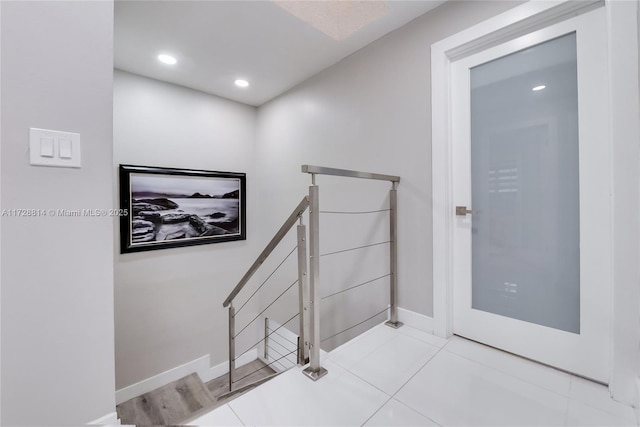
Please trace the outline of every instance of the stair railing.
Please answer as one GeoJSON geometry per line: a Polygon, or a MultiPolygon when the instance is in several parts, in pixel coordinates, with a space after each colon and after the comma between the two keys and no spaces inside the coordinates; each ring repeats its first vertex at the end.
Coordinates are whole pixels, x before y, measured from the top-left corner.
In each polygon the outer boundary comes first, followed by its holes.
{"type": "Polygon", "coordinates": [[[311,301],[309,341],[310,365],[302,372],[315,381],[326,374],[327,370],[320,365],[320,346],[321,342],[320,333],[320,300],[319,289],[320,277],[319,222],[320,207],[319,196],[319,188],[316,182],[316,175],[328,175],[352,178],[389,181],[392,185],[389,196],[390,204],[390,275],[390,284],[389,320],[384,324],[394,328],[399,328],[403,324],[398,321],[397,300],[397,187],[401,177],[388,175],[308,165],[302,165],[302,172],[311,175],[311,185],[309,189],[310,210],[309,215],[309,256],[310,268],[309,289],[311,301]]]}
{"type": "MultiPolygon", "coordinates": [[[[297,352],[297,359],[299,364],[304,364],[309,355],[304,345],[305,327],[305,297],[307,293],[306,250],[306,227],[302,223],[302,216],[309,206],[309,198],[305,196],[280,228],[223,303],[223,307],[229,307],[228,317],[229,337],[228,345],[229,351],[229,392],[233,392],[236,356],[235,339],[237,335],[235,329],[236,312],[233,303],[235,299],[259,268],[268,258],[274,250],[296,223],[300,220],[297,230],[298,274],[299,310],[298,315],[300,324],[299,333],[300,337],[297,352]]],[[[256,292],[248,298],[252,299],[256,292]]]]}
{"type": "MultiPolygon", "coordinates": [[[[327,370],[320,365],[320,297],[319,293],[320,273],[319,226],[319,188],[316,184],[316,175],[329,175],[356,178],[391,181],[392,187],[389,195],[390,205],[390,275],[389,319],[385,324],[396,329],[403,324],[398,321],[397,292],[397,185],[400,181],[400,177],[387,175],[307,165],[302,165],[302,172],[310,174],[312,182],[309,188],[309,195],[304,197],[223,303],[223,307],[229,307],[229,393],[236,393],[233,389],[236,356],[235,347],[235,318],[236,314],[233,301],[251,278],[292,228],[299,219],[300,223],[297,229],[299,312],[288,321],[299,316],[299,335],[297,353],[297,361],[299,365],[310,364],[302,372],[314,381],[327,374],[327,370]],[[307,255],[306,228],[302,222],[302,215],[309,208],[309,225],[308,258],[307,255]],[[307,274],[307,259],[309,266],[309,274],[307,274]]],[[[265,327],[265,344],[268,337],[268,328],[265,327]]]]}

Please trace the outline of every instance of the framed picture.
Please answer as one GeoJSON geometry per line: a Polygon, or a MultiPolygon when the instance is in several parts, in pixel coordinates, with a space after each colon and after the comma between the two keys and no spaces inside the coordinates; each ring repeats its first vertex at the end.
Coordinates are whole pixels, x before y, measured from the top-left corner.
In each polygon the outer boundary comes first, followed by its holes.
{"type": "Polygon", "coordinates": [[[144,251],[223,242],[246,239],[246,177],[244,173],[221,172],[126,165],[120,165],[119,170],[121,221],[120,225],[121,253],[144,251]]]}

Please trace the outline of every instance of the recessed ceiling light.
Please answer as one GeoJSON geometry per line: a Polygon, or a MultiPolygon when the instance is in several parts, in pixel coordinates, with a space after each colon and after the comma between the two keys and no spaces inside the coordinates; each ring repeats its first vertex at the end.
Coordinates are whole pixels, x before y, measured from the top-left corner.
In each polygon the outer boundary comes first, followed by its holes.
{"type": "Polygon", "coordinates": [[[546,85],[538,85],[540,86],[536,86],[532,88],[532,91],[538,91],[542,90],[546,88],[546,85]]]}
{"type": "Polygon", "coordinates": [[[242,79],[238,79],[234,82],[236,86],[244,88],[249,86],[249,82],[246,80],[242,79]]]}
{"type": "Polygon", "coordinates": [[[177,63],[177,61],[175,57],[168,55],[164,54],[160,54],[159,56],[158,54],[158,60],[165,64],[172,65],[177,63]]]}

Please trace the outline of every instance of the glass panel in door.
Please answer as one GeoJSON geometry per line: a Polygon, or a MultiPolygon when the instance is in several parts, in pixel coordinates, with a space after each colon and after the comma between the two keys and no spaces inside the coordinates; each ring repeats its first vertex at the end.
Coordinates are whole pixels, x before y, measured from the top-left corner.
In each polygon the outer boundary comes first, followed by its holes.
{"type": "Polygon", "coordinates": [[[571,33],[472,68],[470,72],[471,98],[471,188],[474,213],[472,217],[472,308],[573,333],[580,334],[580,228],[577,58],[575,33],[571,33]]]}

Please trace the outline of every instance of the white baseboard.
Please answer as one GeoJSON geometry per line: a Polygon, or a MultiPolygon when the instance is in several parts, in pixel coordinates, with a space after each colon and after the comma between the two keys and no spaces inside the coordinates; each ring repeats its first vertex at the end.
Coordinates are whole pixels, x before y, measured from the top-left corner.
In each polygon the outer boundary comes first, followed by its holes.
{"type": "MultiPolygon", "coordinates": [[[[228,372],[228,360],[213,367],[210,367],[210,356],[206,355],[199,358],[156,375],[116,391],[116,404],[119,404],[145,393],[149,392],[193,373],[197,373],[203,382],[207,382],[228,372]]],[[[236,368],[254,360],[257,358],[257,350],[253,349],[238,358],[236,362],[236,368]]]]}
{"type": "Polygon", "coordinates": [[[406,325],[411,327],[428,333],[433,334],[433,318],[428,316],[424,315],[402,308],[398,308],[398,320],[406,325]]]}
{"type": "Polygon", "coordinates": [[[206,372],[209,368],[209,354],[151,377],[116,391],[116,404],[122,403],[135,397],[153,390],[195,372],[206,372]]]}
{"type": "MultiPolygon", "coordinates": [[[[146,379],[116,391],[116,404],[122,403],[135,397],[153,390],[195,372],[205,383],[228,372],[228,360],[210,368],[210,356],[206,355],[199,358],[146,379]]],[[[398,307],[398,320],[406,325],[428,333],[433,333],[433,318],[398,307]]],[[[263,349],[255,348],[239,357],[236,362],[236,368],[257,359],[259,354],[263,354],[263,349]]],[[[290,363],[281,364],[286,361],[296,364],[295,353],[289,357],[275,363],[276,367],[282,370],[288,369],[290,363]]],[[[274,334],[270,338],[273,344],[282,346],[278,351],[287,349],[287,343],[274,334]]],[[[296,343],[297,336],[285,328],[281,328],[279,333],[296,343]]],[[[272,362],[279,357],[274,354],[267,362],[272,362]]],[[[273,322],[275,329],[280,325],[273,322]]],[[[100,424],[95,421],[89,424],[100,424]]]]}
{"type": "MultiPolygon", "coordinates": [[[[433,334],[433,318],[402,308],[398,308],[398,321],[409,327],[417,329],[430,334],[433,334]]],[[[341,351],[342,348],[350,345],[351,340],[350,340],[331,350],[331,353],[341,351]]],[[[363,336],[372,332],[374,328],[371,328],[358,336],[363,336]]],[[[379,326],[383,325],[382,322],[379,326]]]]}
{"type": "MultiPolygon", "coordinates": [[[[213,367],[208,368],[205,372],[198,372],[198,373],[203,382],[207,382],[211,380],[219,377],[227,373],[229,369],[227,368],[229,367],[228,360],[213,367]]],[[[236,368],[242,366],[255,360],[258,356],[257,349],[252,349],[246,353],[236,359],[236,368]]]]}
{"type": "Polygon", "coordinates": [[[117,416],[117,412],[112,412],[102,417],[88,423],[86,424],[89,425],[100,425],[104,426],[121,425],[121,423],[117,416]]]}

